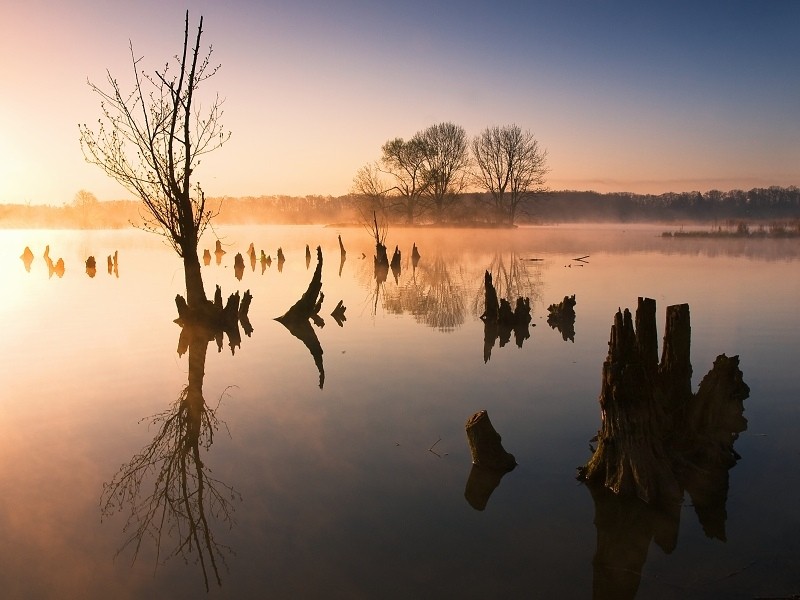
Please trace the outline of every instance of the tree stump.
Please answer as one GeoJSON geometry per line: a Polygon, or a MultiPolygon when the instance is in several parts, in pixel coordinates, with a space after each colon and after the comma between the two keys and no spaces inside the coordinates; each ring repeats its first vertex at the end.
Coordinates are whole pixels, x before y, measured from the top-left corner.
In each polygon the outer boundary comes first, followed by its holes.
{"type": "Polygon", "coordinates": [[[481,410],[468,419],[465,426],[473,464],[488,469],[504,472],[512,470],[517,464],[513,455],[505,451],[501,442],[501,437],[493,427],[486,410],[481,410]]]}
{"type": "MultiPolygon", "coordinates": [[[[727,488],[727,472],[735,463],[738,456],[733,449],[733,442],[747,426],[743,415],[743,402],[750,390],[743,381],[737,357],[718,356],[711,371],[704,377],[696,394],[691,393],[690,332],[690,317],[688,304],[667,307],[663,350],[660,364],[655,364],[658,353],[655,323],[655,300],[639,297],[635,330],[629,310],[616,312],[611,332],[608,355],[604,363],[600,398],[601,426],[597,438],[598,446],[585,466],[579,469],[579,479],[604,487],[619,495],[635,495],[648,504],[669,506],[680,503],[685,489],[696,489],[709,500],[699,500],[699,506],[704,507],[719,503],[721,490],[723,507],[727,488]],[[717,493],[704,492],[702,482],[712,482],[717,493]]],[[[708,530],[720,538],[720,527],[710,523],[720,515],[718,510],[709,520],[708,530]]]]}
{"type": "Polygon", "coordinates": [[[572,341],[574,344],[575,330],[575,320],[576,316],[574,308],[576,304],[575,295],[565,297],[559,304],[551,304],[548,308],[548,313],[547,323],[553,329],[557,329],[562,335],[563,341],[572,341]]]}

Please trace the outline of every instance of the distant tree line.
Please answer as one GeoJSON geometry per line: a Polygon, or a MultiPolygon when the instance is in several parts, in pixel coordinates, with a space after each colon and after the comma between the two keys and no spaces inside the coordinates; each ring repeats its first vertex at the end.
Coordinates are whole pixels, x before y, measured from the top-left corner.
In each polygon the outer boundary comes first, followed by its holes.
{"type": "Polygon", "coordinates": [[[784,187],[773,186],[766,188],[754,188],[748,191],[735,189],[728,191],[712,190],[702,193],[698,191],[655,195],[646,195],[620,192],[602,194],[590,191],[561,191],[548,194],[537,199],[533,221],[562,222],[667,222],[693,221],[707,223],[728,220],[751,221],[788,220],[800,218],[800,188],[794,186],[784,187]]]}
{"type": "MultiPolygon", "coordinates": [[[[526,213],[515,220],[520,224],[534,224],[584,222],[644,222],[677,223],[690,221],[711,224],[728,220],[759,222],[800,219],[800,187],[773,187],[744,190],[673,193],[646,195],[627,193],[601,193],[590,191],[553,191],[536,195],[526,213]]],[[[283,195],[213,198],[206,199],[219,213],[214,222],[222,224],[250,224],[254,223],[305,224],[358,223],[362,198],[352,194],[338,197],[315,195],[300,197],[283,195]]],[[[120,228],[141,223],[141,203],[133,200],[99,201],[90,193],[80,190],[72,202],[60,206],[16,204],[0,206],[0,227],[95,228],[120,228]]],[[[463,192],[448,205],[446,223],[456,226],[489,225],[497,222],[491,193],[463,192]]],[[[403,215],[394,214],[389,221],[395,225],[404,224],[403,215]]],[[[435,223],[431,215],[415,220],[417,224],[435,223]]]]}

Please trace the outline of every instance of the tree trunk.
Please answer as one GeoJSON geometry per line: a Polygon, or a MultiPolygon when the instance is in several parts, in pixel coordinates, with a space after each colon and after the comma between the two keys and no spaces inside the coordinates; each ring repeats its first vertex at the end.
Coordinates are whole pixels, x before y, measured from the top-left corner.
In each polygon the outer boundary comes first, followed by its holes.
{"type": "Polygon", "coordinates": [[[202,279],[201,266],[195,247],[192,251],[184,251],[183,257],[188,307],[192,310],[196,310],[201,308],[206,303],[207,299],[202,279]]]}
{"type": "MultiPolygon", "coordinates": [[[[598,436],[598,448],[581,473],[584,480],[597,482],[617,494],[635,495],[647,503],[673,504],[680,501],[681,495],[663,440],[670,432],[665,426],[663,405],[654,399],[655,387],[648,373],[646,356],[652,356],[651,348],[642,353],[642,340],[638,340],[630,312],[626,308],[624,313],[617,311],[611,331],[608,356],[604,362],[600,400],[602,423],[598,436]]],[[[640,299],[636,322],[648,321],[649,301],[640,299]]],[[[653,333],[646,327],[646,337],[653,333]]]]}

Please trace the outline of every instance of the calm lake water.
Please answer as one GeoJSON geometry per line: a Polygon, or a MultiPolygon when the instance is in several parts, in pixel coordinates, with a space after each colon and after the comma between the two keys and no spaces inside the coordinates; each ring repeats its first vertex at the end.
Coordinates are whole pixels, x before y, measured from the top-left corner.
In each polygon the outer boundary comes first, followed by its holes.
{"type": "MultiPolygon", "coordinates": [[[[207,293],[251,290],[251,331],[232,352],[227,339],[192,345],[193,361],[178,352],[180,332],[173,298],[184,291],[181,262],[160,238],[138,231],[0,231],[4,344],[0,385],[0,589],[6,598],[592,598],[614,583],[598,581],[593,560],[601,536],[591,492],[575,480],[576,468],[590,459],[589,441],[600,427],[598,397],[613,316],[619,307],[635,309],[639,295],[656,299],[660,337],[668,304],[690,304],[694,390],[718,354],[737,355],[750,395],[744,402],[747,426],[733,446],[741,458],[729,473],[727,497],[716,510],[725,535],[708,537],[688,494],[681,507],[677,540],[667,552],[655,542],[630,544],[644,566],[633,577],[637,598],[748,598],[800,595],[800,446],[797,433],[800,422],[800,240],[662,240],[662,227],[557,227],[494,231],[390,230],[386,246],[403,252],[401,274],[376,284],[373,272],[374,241],[361,228],[217,227],[226,255],[202,268],[207,293]],[[519,466],[504,476],[481,511],[464,499],[472,462],[464,429],[467,418],[484,408],[519,466]],[[207,403],[198,455],[189,454],[190,475],[201,471],[204,487],[181,496],[181,470],[168,473],[170,488],[157,481],[158,457],[176,459],[185,441],[171,418],[193,376],[207,403]],[[533,316],[528,339],[484,348],[483,274],[491,269],[501,296],[530,296],[533,316]],[[312,278],[317,244],[323,251],[323,328],[313,328],[323,353],[321,359],[275,319],[299,299],[312,278]],[[547,307],[575,293],[577,304],[574,340],[547,326],[547,307]],[[119,479],[150,449],[156,468],[136,480],[119,479]],[[246,252],[250,243],[273,258],[271,267],[251,266],[246,252]],[[129,482],[116,512],[103,484],[129,482]],[[50,275],[42,255],[49,243],[51,260],[64,259],[65,273],[50,275]],[[340,299],[347,308],[342,327],[329,315],[340,299]],[[233,266],[235,253],[245,254],[245,271],[238,281],[233,266]],[[27,272],[19,257],[26,245],[36,256],[27,272]],[[108,274],[105,258],[118,250],[118,271],[108,274]],[[94,278],[83,267],[89,254],[98,258],[94,278]],[[414,242],[422,255],[415,270],[409,260],[414,242]],[[275,261],[279,246],[287,258],[280,272],[275,261]],[[338,234],[348,250],[340,265],[338,234]],[[213,444],[202,443],[215,422],[213,444]]],[[[200,247],[214,250],[215,237],[208,232],[200,247]]]]}

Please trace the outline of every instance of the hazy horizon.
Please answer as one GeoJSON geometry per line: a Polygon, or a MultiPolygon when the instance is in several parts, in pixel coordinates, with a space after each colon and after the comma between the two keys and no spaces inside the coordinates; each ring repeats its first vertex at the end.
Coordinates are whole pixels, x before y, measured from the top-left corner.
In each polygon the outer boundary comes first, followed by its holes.
{"type": "Polygon", "coordinates": [[[83,159],[78,141],[78,123],[94,123],[101,114],[98,96],[90,91],[87,79],[103,87],[107,69],[127,90],[131,80],[129,40],[146,70],[153,72],[180,49],[185,9],[189,10],[192,31],[204,16],[203,46],[213,45],[212,61],[223,68],[202,86],[199,98],[208,104],[217,92],[224,101],[223,126],[233,134],[229,144],[205,158],[195,177],[209,196],[248,197],[274,189],[274,196],[345,195],[358,168],[378,158],[382,143],[397,136],[407,139],[432,124],[449,121],[458,124],[472,137],[488,126],[514,123],[532,132],[549,154],[547,185],[554,190],[649,193],[742,189],[800,184],[800,82],[791,76],[800,60],[793,28],[800,19],[800,4],[789,1],[676,3],[655,6],[629,2],[505,5],[453,2],[385,4],[235,1],[224,6],[204,0],[174,6],[147,0],[124,9],[91,0],[73,0],[50,7],[29,2],[6,7],[0,29],[0,51],[4,92],[0,98],[0,203],[65,203],[83,188],[101,199],[126,198],[120,185],[83,159]]]}

